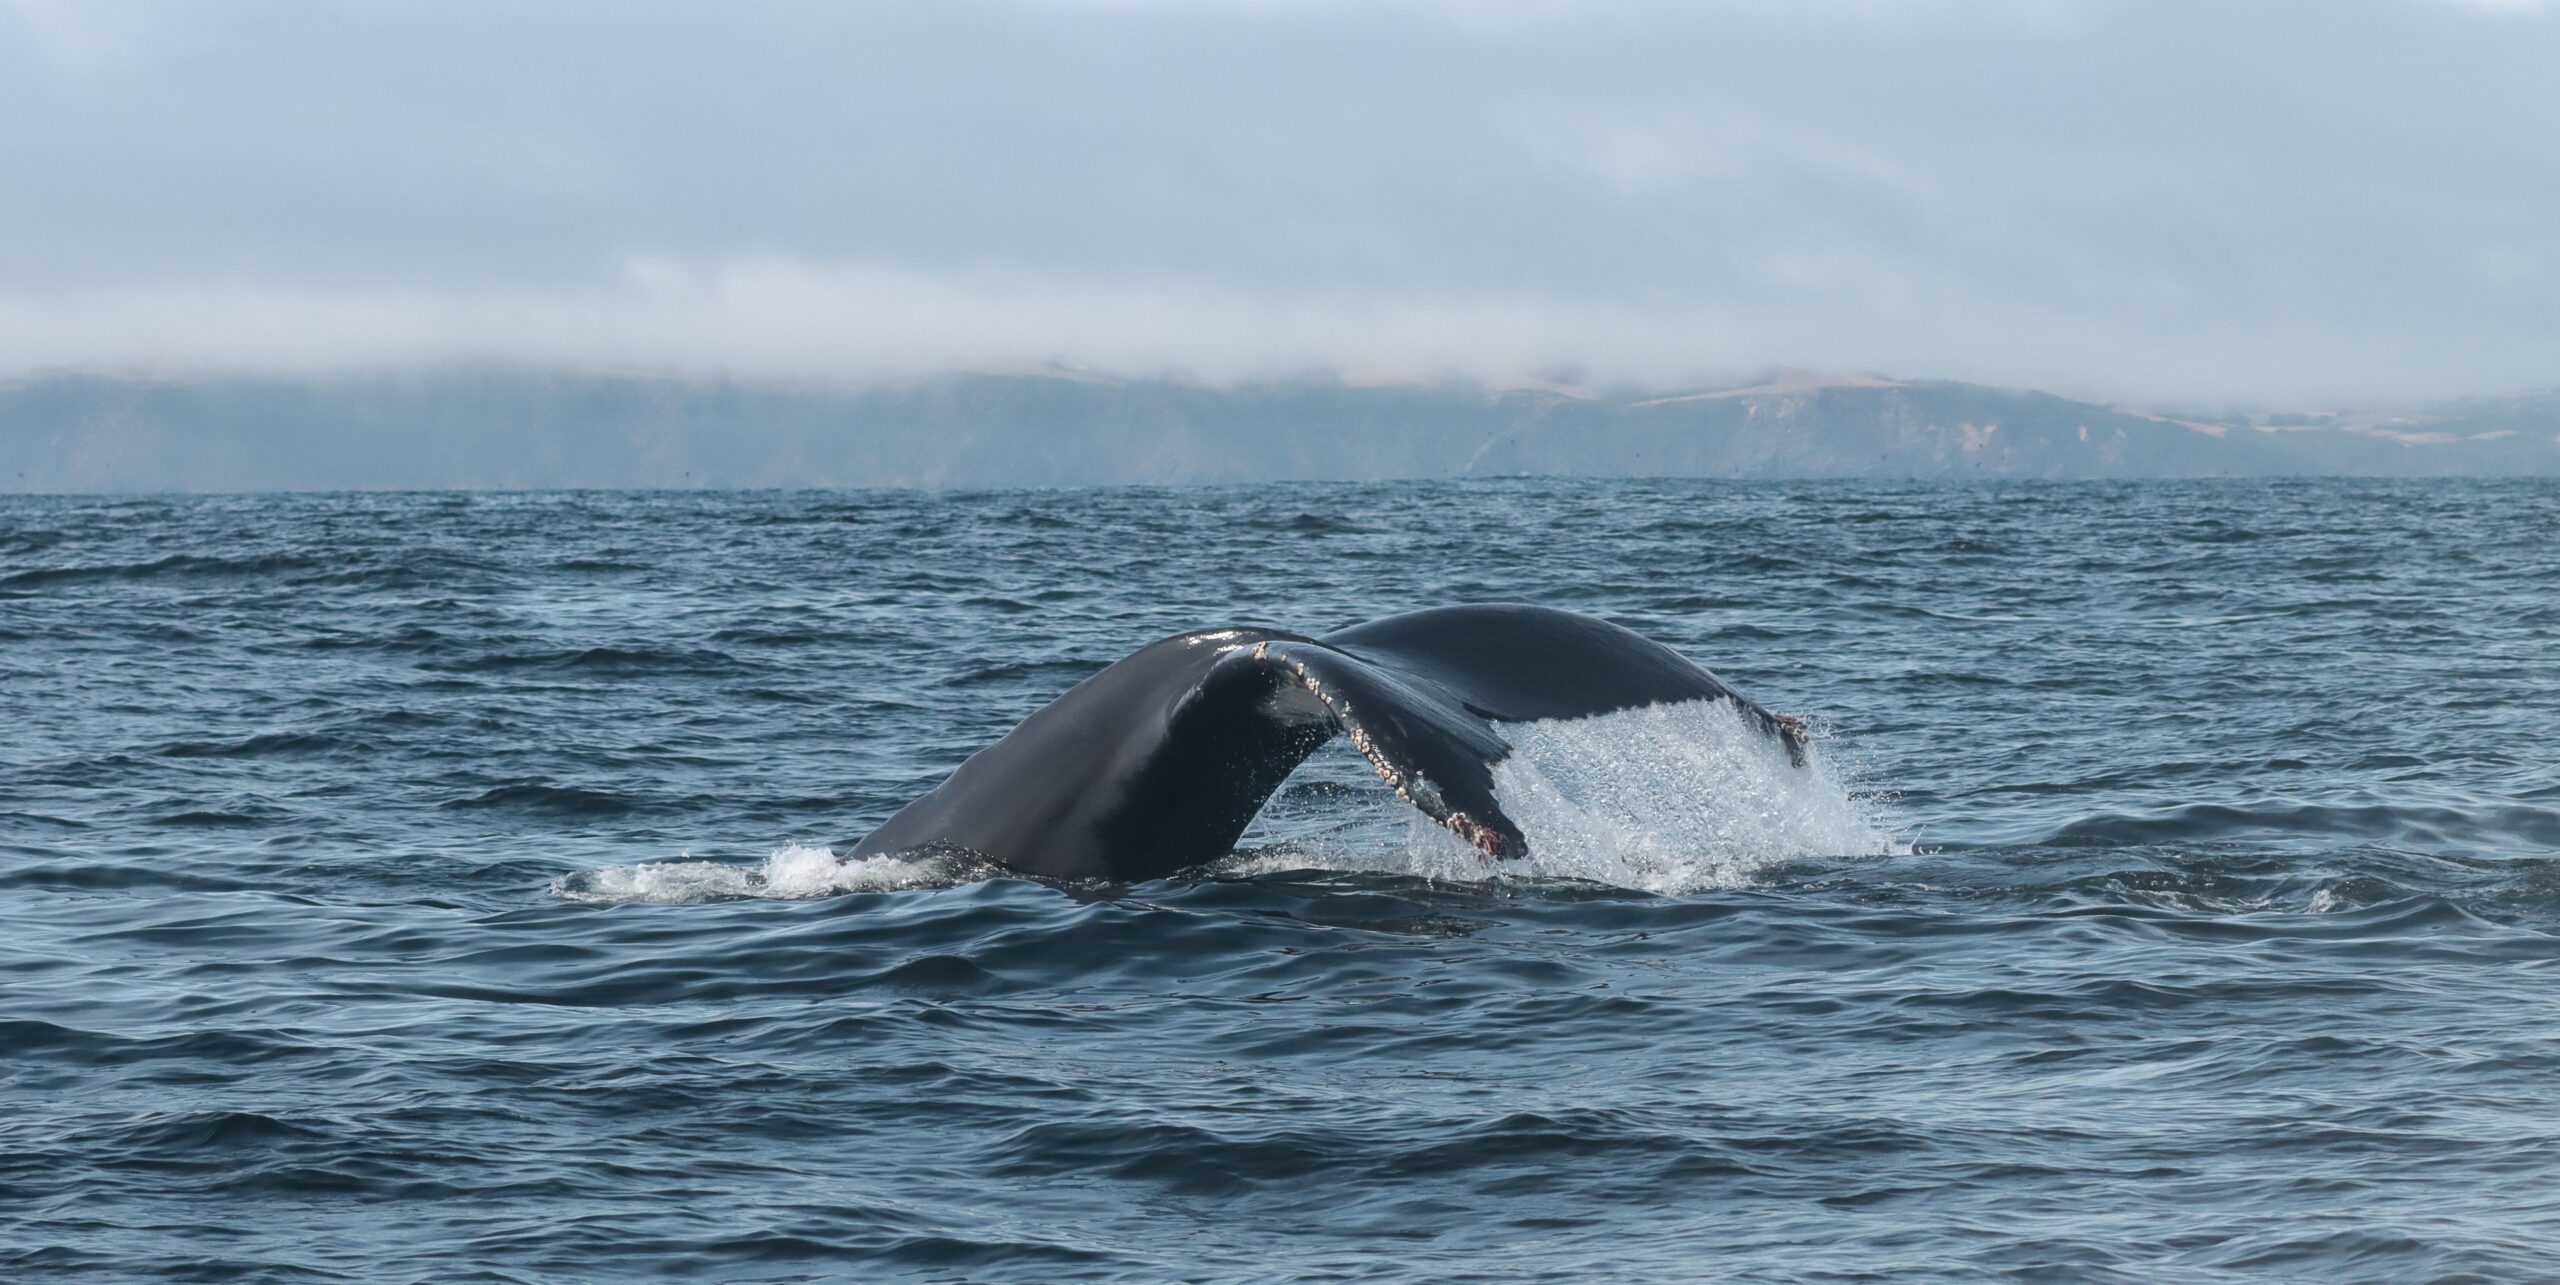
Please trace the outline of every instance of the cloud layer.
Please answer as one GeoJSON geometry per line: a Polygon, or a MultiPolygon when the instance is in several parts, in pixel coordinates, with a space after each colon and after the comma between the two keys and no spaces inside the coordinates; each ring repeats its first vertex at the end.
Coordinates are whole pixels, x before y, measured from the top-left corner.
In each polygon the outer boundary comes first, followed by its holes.
{"type": "Polygon", "coordinates": [[[94,364],[291,371],[488,359],[855,379],[1055,361],[1217,379],[1325,368],[1682,382],[1781,362],[1975,378],[2100,396],[2398,398],[2560,383],[2560,17],[2538,5],[2369,0],[2295,4],[1725,0],[1684,5],[956,2],[927,5],[0,5],[0,371],[94,364]]]}

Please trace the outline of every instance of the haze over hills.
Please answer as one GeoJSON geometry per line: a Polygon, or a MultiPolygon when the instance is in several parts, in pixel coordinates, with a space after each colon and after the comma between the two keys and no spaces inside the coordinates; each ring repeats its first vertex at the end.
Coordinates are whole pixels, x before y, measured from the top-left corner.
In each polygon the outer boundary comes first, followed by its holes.
{"type": "Polygon", "coordinates": [[[988,487],[1550,475],[1745,478],[2075,479],[2301,475],[2560,476],[2560,393],[2467,401],[2388,414],[2331,411],[2203,416],[2110,407],[2041,393],[1952,382],[1781,373],[1742,387],[1664,392],[1599,391],[1562,384],[1355,383],[1323,378],[1219,387],[1070,373],[955,375],[895,386],[836,388],[595,373],[458,370],[398,377],[163,379],[62,373],[0,383],[0,490],[50,492],[607,487],[988,487]]]}

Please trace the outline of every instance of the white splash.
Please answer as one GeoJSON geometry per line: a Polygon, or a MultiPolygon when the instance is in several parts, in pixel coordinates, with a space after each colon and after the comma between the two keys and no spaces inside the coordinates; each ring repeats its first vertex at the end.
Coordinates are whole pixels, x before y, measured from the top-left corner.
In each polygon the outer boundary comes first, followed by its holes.
{"type": "Polygon", "coordinates": [[[1807,858],[1888,855],[1910,850],[1893,838],[1877,800],[1853,794],[1839,770],[1813,745],[1804,768],[1791,765],[1784,750],[1729,702],[1695,702],[1624,711],[1593,718],[1506,725],[1502,730],[1516,751],[1493,771],[1497,797],[1529,839],[1529,857],[1488,865],[1467,845],[1417,813],[1400,848],[1359,847],[1331,838],[1238,858],[1219,869],[1241,877],[1292,869],[1362,870],[1460,882],[1497,878],[1578,879],[1666,894],[1739,886],[1770,866],[1807,858]]]}
{"type": "MultiPolygon", "coordinates": [[[[1366,808],[1339,794],[1326,798],[1327,813],[1359,812],[1315,835],[1217,862],[1215,874],[1243,877],[1307,869],[1381,873],[1460,883],[1502,879],[1573,879],[1671,895],[1741,885],[1773,866],[1794,860],[1904,854],[1912,849],[1893,837],[1880,801],[1855,792],[1815,743],[1801,769],[1789,763],[1784,749],[1730,703],[1696,702],[1625,711],[1593,718],[1504,725],[1516,752],[1493,770],[1498,799],[1530,840],[1530,857],[1487,864],[1473,847],[1379,789],[1360,764],[1366,808]]],[[[950,886],[986,877],[992,868],[942,852],[850,859],[825,848],[792,844],[753,866],[689,860],[604,867],[562,875],[549,886],[554,895],[591,904],[681,904],[745,898],[793,899],[950,886]]]]}
{"type": "Polygon", "coordinates": [[[561,875],[549,885],[553,895],[590,904],[682,904],[742,898],[802,899],[856,892],[876,892],[948,886],[976,876],[949,859],[933,855],[839,858],[831,849],[793,844],[772,852],[759,867],[691,860],[604,867],[561,875]]]}

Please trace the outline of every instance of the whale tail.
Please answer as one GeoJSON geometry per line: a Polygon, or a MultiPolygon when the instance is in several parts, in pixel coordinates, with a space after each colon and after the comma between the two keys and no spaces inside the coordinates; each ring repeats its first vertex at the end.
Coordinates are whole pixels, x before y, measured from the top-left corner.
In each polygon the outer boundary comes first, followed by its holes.
{"type": "Polygon", "coordinates": [[[858,856],[944,845],[965,848],[1025,873],[1064,878],[1146,879],[1224,856],[1288,773],[1334,734],[1346,735],[1396,793],[1493,859],[1524,856],[1529,842],[1495,797],[1491,770],[1513,752],[1499,724],[1585,717],[1652,704],[1706,700],[1734,701],[1803,764],[1803,725],[1759,707],[1680,655],[1615,625],[1562,611],[1524,606],[1472,606],[1411,612],[1316,638],[1263,630],[1206,631],[1163,640],[1113,665],[1037,712],[856,846],[858,856]]]}

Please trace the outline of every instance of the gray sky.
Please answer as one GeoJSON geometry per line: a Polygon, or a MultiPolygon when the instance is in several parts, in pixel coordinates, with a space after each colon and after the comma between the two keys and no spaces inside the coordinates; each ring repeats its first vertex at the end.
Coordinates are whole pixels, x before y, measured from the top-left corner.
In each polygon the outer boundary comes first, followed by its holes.
{"type": "Polygon", "coordinates": [[[0,2],[0,374],[67,365],[298,372],[476,359],[857,379],[1054,361],[1216,379],[1342,368],[1369,375],[1553,373],[1661,384],[1726,377],[1771,363],[1987,380],[2108,398],[2400,399],[2560,384],[2560,8],[2480,1],[1707,0],[1686,4],[1055,0],[892,4],[0,2]]]}

